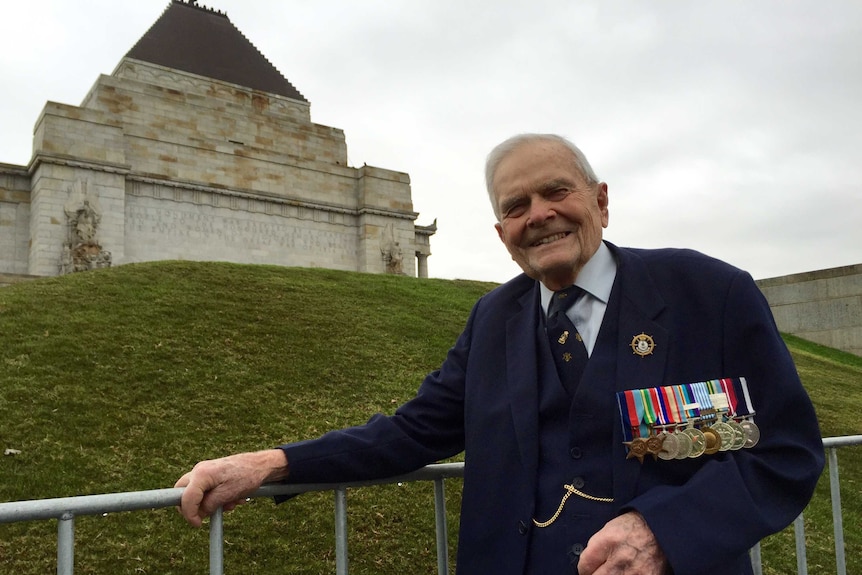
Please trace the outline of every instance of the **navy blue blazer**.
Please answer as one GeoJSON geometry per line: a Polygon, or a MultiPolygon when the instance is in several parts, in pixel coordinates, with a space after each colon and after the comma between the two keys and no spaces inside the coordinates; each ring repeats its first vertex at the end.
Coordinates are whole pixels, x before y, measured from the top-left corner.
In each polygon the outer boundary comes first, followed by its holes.
{"type": "MultiPolygon", "coordinates": [[[[616,382],[582,381],[581,385],[604,385],[608,393],[740,376],[746,378],[762,437],[756,447],[679,461],[626,459],[619,410],[595,415],[614,419],[613,486],[609,486],[618,514],[633,509],[641,513],[655,534],[676,575],[751,574],[747,551],[758,541],[790,524],[809,501],[825,460],[815,412],[774,323],[770,308],[748,273],[691,250],[621,248],[608,244],[619,264],[615,288],[619,302],[616,382]],[[655,340],[654,354],[644,357],[632,353],[631,338],[643,332],[655,340]]],[[[522,274],[477,300],[464,330],[438,370],[426,376],[415,397],[390,416],[376,415],[362,426],[331,432],[318,439],[282,446],[290,463],[290,483],[333,482],[372,479],[405,473],[466,451],[458,552],[458,573],[472,575],[489,573],[523,575],[534,508],[539,451],[538,447],[537,330],[540,321],[536,281],[522,274]]]]}

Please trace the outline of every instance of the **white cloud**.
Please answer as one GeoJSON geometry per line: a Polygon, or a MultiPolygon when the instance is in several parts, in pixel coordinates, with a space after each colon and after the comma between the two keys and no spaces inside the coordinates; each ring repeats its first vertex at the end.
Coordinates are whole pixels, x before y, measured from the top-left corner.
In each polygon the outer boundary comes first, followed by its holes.
{"type": "MultiPolygon", "coordinates": [[[[505,1],[325,2],[210,0],[204,3],[223,12],[311,102],[312,121],[345,130],[351,165],[366,163],[410,173],[420,225],[438,219],[439,231],[432,239],[431,275],[504,281],[518,272],[495,233],[482,178],[484,156],[495,143],[519,131],[549,131],[564,134],[580,145],[611,190],[610,240],[623,245],[695,247],[765,277],[862,262],[862,173],[856,153],[862,145],[862,3],[847,0],[824,3],[814,0],[739,2],[722,1],[645,3],[632,0],[569,2],[562,0],[505,1]]],[[[46,100],[79,104],[99,74],[108,74],[168,5],[167,0],[143,0],[136,2],[34,0],[5,7],[12,32],[0,36],[0,70],[5,80],[0,99],[0,162],[25,163],[29,158],[33,126],[46,100]]]]}

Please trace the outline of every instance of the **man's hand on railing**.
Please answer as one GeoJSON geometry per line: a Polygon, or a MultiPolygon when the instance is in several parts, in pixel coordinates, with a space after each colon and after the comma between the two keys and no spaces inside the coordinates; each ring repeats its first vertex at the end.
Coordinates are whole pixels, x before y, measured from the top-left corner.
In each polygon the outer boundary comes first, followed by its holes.
{"type": "Polygon", "coordinates": [[[192,470],[185,474],[176,482],[175,487],[184,487],[179,510],[188,523],[196,527],[200,526],[204,518],[209,517],[221,506],[228,512],[245,501],[245,497],[260,487],[263,483],[281,480],[287,476],[288,470],[286,457],[280,448],[261,451],[237,454],[218,459],[199,462],[192,470]]]}

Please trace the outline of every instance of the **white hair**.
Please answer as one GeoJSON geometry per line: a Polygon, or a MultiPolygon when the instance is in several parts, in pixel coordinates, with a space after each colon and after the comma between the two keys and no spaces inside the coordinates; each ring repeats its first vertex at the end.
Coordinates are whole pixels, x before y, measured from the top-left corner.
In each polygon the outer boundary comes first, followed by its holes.
{"type": "Polygon", "coordinates": [[[496,146],[487,156],[485,168],[486,187],[495,215],[500,219],[496,198],[493,188],[493,181],[496,171],[503,159],[519,147],[525,144],[536,142],[549,142],[563,145],[572,153],[574,164],[589,184],[597,184],[599,180],[582,151],[574,144],[565,138],[555,134],[524,133],[509,138],[496,146]]]}

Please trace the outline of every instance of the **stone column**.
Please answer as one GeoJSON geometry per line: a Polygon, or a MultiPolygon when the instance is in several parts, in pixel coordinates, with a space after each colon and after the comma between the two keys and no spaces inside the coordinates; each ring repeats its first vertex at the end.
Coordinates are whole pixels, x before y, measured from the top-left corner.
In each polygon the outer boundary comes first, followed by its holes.
{"type": "Polygon", "coordinates": [[[428,278],[428,267],[427,260],[428,256],[424,254],[417,252],[416,256],[418,263],[418,278],[428,278]]]}

